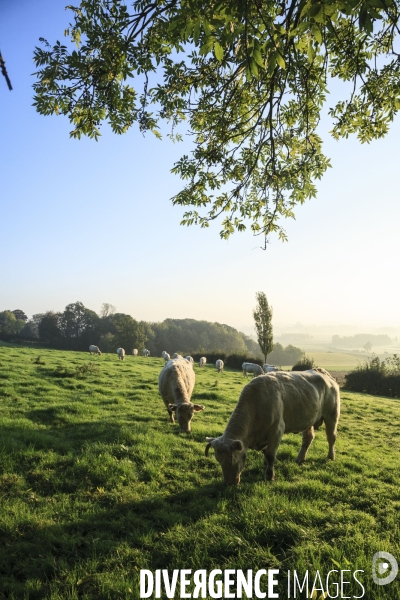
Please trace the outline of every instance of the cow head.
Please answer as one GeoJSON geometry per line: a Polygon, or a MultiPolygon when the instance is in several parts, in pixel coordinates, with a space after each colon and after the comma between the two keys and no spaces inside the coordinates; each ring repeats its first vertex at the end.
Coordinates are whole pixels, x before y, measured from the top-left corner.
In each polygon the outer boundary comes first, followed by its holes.
{"type": "Polygon", "coordinates": [[[182,433],[191,433],[191,421],[195,412],[203,411],[205,407],[203,405],[195,404],[191,402],[184,402],[177,404],[169,404],[168,407],[170,410],[175,412],[175,417],[178,422],[182,433]]]}
{"type": "Polygon", "coordinates": [[[224,440],[221,438],[206,438],[208,443],[205,450],[205,454],[207,457],[210,446],[214,449],[215,455],[222,468],[224,481],[228,485],[236,485],[240,483],[240,475],[245,465],[247,451],[242,441],[238,440],[224,440]]]}

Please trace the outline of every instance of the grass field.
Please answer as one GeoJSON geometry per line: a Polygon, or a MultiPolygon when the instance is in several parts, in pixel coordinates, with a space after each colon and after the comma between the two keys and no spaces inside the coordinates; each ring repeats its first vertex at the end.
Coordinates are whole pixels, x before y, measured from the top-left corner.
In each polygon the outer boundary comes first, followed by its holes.
{"type": "MultiPolygon", "coordinates": [[[[371,573],[372,554],[380,550],[389,551],[400,560],[399,527],[400,489],[399,457],[400,443],[400,401],[343,392],[336,461],[326,463],[327,444],[322,428],[318,433],[305,464],[300,467],[294,463],[301,441],[299,434],[284,436],[276,465],[276,482],[263,482],[263,454],[250,451],[240,486],[233,488],[223,486],[220,468],[211,451],[209,459],[204,456],[205,437],[221,435],[244,383],[241,373],[225,372],[219,376],[213,368],[196,369],[196,384],[193,399],[207,408],[194,417],[191,436],[178,434],[178,426],[170,425],[162,402],[157,393],[157,379],[163,360],[128,357],[120,363],[115,355],[90,356],[82,353],[0,347],[0,401],[1,411],[0,472],[0,598],[19,600],[46,599],[50,600],[139,598],[139,570],[144,569],[279,569],[279,598],[287,598],[286,571],[296,569],[302,576],[308,569],[312,583],[317,569],[324,580],[331,569],[365,570],[359,575],[367,599],[400,599],[400,578],[385,587],[373,583],[371,573]]],[[[348,571],[343,597],[360,596],[362,591],[348,571]]],[[[297,598],[306,598],[305,594],[297,592],[297,598]]],[[[313,598],[323,598],[320,591],[313,598]]]]}

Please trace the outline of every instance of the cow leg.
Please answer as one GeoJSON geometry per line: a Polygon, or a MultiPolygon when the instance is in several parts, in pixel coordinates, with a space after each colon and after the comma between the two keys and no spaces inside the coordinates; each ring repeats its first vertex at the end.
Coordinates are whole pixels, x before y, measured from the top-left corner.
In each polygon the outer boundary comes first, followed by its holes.
{"type": "Polygon", "coordinates": [[[303,439],[301,448],[299,453],[296,459],[296,464],[301,464],[305,461],[308,450],[311,444],[315,437],[314,430],[315,428],[311,427],[303,432],[303,439]]]}
{"type": "Polygon", "coordinates": [[[275,479],[275,473],[274,468],[275,456],[268,454],[264,450],[264,476],[267,481],[271,481],[275,479]]]}
{"type": "Polygon", "coordinates": [[[267,445],[263,448],[264,458],[264,476],[267,481],[271,481],[275,478],[274,465],[277,453],[277,451],[283,435],[285,427],[284,423],[281,423],[272,431],[268,434],[268,441],[267,445]]]}
{"type": "Polygon", "coordinates": [[[169,415],[170,421],[171,423],[175,423],[175,421],[173,411],[168,408],[167,409],[169,415]]]}
{"type": "Polygon", "coordinates": [[[326,430],[326,434],[329,447],[328,452],[327,459],[334,460],[335,456],[335,452],[334,447],[337,437],[337,422],[331,422],[325,420],[326,430]]]}

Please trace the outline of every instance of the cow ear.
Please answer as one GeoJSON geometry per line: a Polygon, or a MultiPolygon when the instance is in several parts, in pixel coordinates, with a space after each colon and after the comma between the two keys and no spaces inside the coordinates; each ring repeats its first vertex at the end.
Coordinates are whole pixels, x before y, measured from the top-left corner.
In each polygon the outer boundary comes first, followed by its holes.
{"type": "Polygon", "coordinates": [[[238,440],[234,440],[231,444],[231,447],[232,451],[242,451],[243,449],[243,445],[242,441],[238,440]]]}
{"type": "Polygon", "coordinates": [[[204,410],[206,408],[202,405],[196,404],[192,405],[194,406],[194,411],[197,412],[204,410]]]}
{"type": "Polygon", "coordinates": [[[175,411],[177,407],[177,405],[175,404],[169,404],[168,407],[170,410],[175,411]]]}

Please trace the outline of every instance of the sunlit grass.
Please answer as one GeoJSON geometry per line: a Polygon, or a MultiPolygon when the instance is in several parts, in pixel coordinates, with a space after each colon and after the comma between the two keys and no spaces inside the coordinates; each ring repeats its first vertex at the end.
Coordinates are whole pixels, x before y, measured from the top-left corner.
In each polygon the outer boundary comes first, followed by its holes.
{"type": "MultiPolygon", "coordinates": [[[[326,573],[340,565],[345,569],[364,569],[365,599],[400,598],[399,586],[377,587],[371,579],[371,558],[377,550],[387,550],[399,558],[400,452],[400,401],[343,392],[336,462],[326,463],[327,444],[323,430],[319,431],[306,463],[300,468],[294,463],[300,444],[300,435],[286,435],[279,450],[275,482],[267,485],[262,479],[262,453],[250,452],[240,487],[223,487],[220,468],[211,451],[208,460],[204,455],[205,437],[221,435],[245,381],[241,373],[226,371],[219,376],[211,366],[196,370],[196,385],[192,399],[205,405],[207,409],[195,416],[190,436],[178,434],[178,427],[169,424],[167,414],[157,390],[157,376],[163,365],[163,359],[127,356],[123,363],[114,355],[92,356],[82,353],[0,347],[0,597],[13,599],[138,598],[138,576],[140,568],[245,569],[280,568],[280,597],[286,598],[285,573],[290,569],[326,573]]],[[[349,594],[360,595],[360,588],[348,586],[349,594]]]]}

